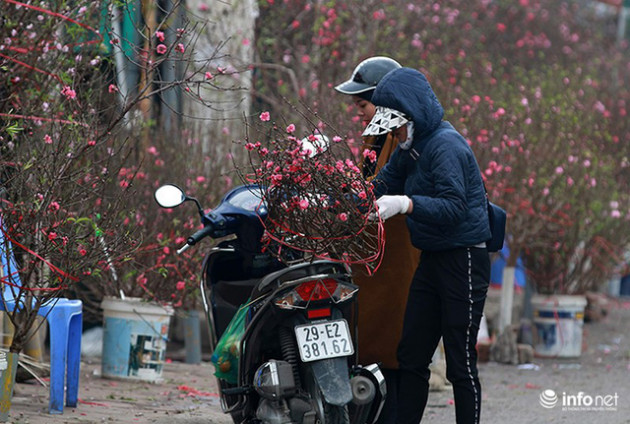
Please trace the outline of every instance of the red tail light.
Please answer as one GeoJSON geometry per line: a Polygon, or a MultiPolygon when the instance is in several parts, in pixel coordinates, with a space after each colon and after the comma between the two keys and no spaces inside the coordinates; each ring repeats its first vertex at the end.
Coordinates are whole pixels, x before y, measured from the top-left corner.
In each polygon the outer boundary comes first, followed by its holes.
{"type": "Polygon", "coordinates": [[[273,302],[278,307],[284,309],[305,309],[309,306],[311,302],[323,301],[327,301],[331,303],[339,303],[352,299],[358,290],[358,288],[350,283],[331,278],[322,277],[318,279],[309,280],[295,285],[290,291],[283,292],[274,298],[273,302]]]}
{"type": "Polygon", "coordinates": [[[334,294],[338,284],[334,279],[324,279],[322,280],[316,280],[303,283],[294,289],[303,301],[316,301],[330,298],[334,294]]]}

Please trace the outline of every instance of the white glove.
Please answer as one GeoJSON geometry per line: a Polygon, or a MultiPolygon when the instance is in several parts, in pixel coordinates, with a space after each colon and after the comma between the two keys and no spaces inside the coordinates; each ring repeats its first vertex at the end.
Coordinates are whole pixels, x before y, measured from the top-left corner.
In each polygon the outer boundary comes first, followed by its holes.
{"type": "Polygon", "coordinates": [[[379,214],[382,220],[384,221],[390,218],[395,215],[400,214],[406,214],[409,209],[411,204],[411,200],[408,196],[400,195],[386,195],[379,198],[376,202],[378,209],[379,214]]]}

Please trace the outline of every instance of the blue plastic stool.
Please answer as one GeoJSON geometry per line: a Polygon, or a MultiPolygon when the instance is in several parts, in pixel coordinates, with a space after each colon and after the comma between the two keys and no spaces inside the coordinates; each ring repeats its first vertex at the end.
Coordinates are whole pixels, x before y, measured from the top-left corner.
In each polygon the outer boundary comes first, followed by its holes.
{"type": "MultiPolygon", "coordinates": [[[[80,366],[82,326],[82,302],[78,300],[72,300],[64,298],[57,298],[42,305],[39,310],[38,315],[45,317],[49,323],[50,343],[50,393],[49,414],[63,414],[64,382],[66,386],[66,407],[76,407],[78,402],[78,393],[80,366]]],[[[2,266],[0,270],[1,281],[7,281],[16,286],[20,286],[21,282],[16,273],[17,267],[11,248],[5,249],[11,243],[5,239],[2,220],[0,216],[0,258],[2,266]],[[10,269],[12,275],[8,274],[10,269]]],[[[8,284],[4,284],[3,294],[4,302],[0,301],[0,311],[5,310],[10,313],[16,308],[15,292],[16,288],[8,284]]]]}

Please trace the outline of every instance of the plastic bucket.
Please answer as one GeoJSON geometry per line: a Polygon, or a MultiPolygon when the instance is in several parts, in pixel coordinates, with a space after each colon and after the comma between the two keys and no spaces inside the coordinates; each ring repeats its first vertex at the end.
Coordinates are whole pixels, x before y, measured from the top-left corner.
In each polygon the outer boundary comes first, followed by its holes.
{"type": "Polygon", "coordinates": [[[532,301],[534,332],[534,346],[535,354],[540,357],[580,357],[582,348],[582,339],[585,307],[587,302],[585,296],[577,296],[564,295],[560,296],[533,296],[532,301]]]}
{"type": "Polygon", "coordinates": [[[161,380],[163,366],[165,362],[166,348],[170,318],[173,314],[173,309],[137,298],[127,298],[123,299],[107,297],[102,302],[104,326],[102,360],[102,376],[108,378],[131,379],[157,382],[161,380]]]}

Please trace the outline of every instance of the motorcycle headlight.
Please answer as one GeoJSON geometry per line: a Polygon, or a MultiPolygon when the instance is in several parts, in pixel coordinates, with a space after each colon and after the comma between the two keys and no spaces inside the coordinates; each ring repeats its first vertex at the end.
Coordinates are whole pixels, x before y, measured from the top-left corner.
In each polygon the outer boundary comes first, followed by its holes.
{"type": "Polygon", "coordinates": [[[272,400],[284,398],[291,396],[295,393],[296,389],[293,374],[293,370],[291,364],[285,361],[271,360],[262,364],[257,370],[254,377],[254,387],[256,391],[261,397],[272,400]]]}

